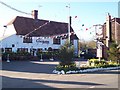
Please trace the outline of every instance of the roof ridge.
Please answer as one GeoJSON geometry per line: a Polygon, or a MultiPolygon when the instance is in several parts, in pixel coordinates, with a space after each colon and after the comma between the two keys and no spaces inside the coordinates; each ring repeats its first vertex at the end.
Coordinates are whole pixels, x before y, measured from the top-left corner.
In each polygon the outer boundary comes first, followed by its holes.
{"type": "MultiPolygon", "coordinates": [[[[69,24],[67,22],[63,22],[57,21],[48,20],[48,21],[58,23],[69,24]]],[[[44,19],[39,19],[42,20],[44,19]]]]}
{"type": "MultiPolygon", "coordinates": [[[[9,25],[13,24],[13,23],[17,17],[19,18],[23,18],[35,20],[33,18],[21,16],[16,16],[15,18],[10,21],[7,25],[9,25]]],[[[36,19],[39,20],[48,21],[57,23],[68,24],[67,22],[62,22],[50,20],[42,19],[36,19]]]]}
{"type": "MultiPolygon", "coordinates": [[[[50,20],[42,19],[36,19],[39,20],[48,21],[58,23],[63,23],[67,24],[67,22],[63,22],[50,20]]],[[[35,20],[33,18],[21,16],[16,16],[18,17],[30,19],[31,19],[35,20]]]]}

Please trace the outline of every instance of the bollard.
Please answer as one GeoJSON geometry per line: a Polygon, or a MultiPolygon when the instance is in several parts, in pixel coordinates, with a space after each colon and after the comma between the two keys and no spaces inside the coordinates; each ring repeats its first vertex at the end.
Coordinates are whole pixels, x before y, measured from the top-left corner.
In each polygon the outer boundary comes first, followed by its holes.
{"type": "Polygon", "coordinates": [[[41,57],[40,61],[43,61],[42,57],[42,53],[41,55],[41,57]]]}
{"type": "Polygon", "coordinates": [[[79,60],[78,69],[80,69],[80,62],[79,60]]]}
{"type": "Polygon", "coordinates": [[[53,61],[54,61],[53,54],[52,52],[52,57],[48,60],[53,61]]]}
{"type": "Polygon", "coordinates": [[[50,61],[54,61],[53,56],[52,58],[51,56],[50,61]]]}
{"type": "Polygon", "coordinates": [[[10,62],[9,58],[9,54],[7,54],[7,62],[10,62]]]}
{"type": "Polygon", "coordinates": [[[54,61],[53,57],[49,59],[51,60],[49,61],[54,61]]]}

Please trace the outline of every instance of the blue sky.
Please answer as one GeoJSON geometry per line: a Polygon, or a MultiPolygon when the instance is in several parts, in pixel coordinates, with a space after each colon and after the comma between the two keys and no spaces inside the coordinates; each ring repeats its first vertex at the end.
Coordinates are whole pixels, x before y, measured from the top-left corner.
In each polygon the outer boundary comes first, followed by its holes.
{"type": "MultiPolygon", "coordinates": [[[[80,1],[78,0],[68,2],[68,1],[62,0],[58,2],[53,1],[55,0],[51,0],[51,2],[42,1],[28,0],[22,0],[18,1],[14,0],[0,0],[7,4],[15,8],[25,12],[31,13],[32,10],[37,9],[39,12],[38,18],[41,19],[45,19],[55,21],[64,22],[68,22],[68,14],[69,16],[68,8],[65,7],[70,3],[70,14],[72,17],[72,26],[75,31],[79,37],[85,40],[87,40],[92,39],[92,38],[94,35],[94,28],[90,29],[86,31],[85,29],[90,27],[95,24],[102,24],[104,23],[106,19],[106,15],[108,12],[110,13],[112,17],[118,17],[118,0],[114,1],[115,2],[110,2],[106,1],[102,2],[99,1],[97,2],[93,0],[91,2],[86,0],[83,1],[83,0],[80,1]],[[84,24],[84,27],[82,27],[82,24],[84,24]],[[77,18],[73,18],[76,16],[77,16],[77,18]],[[93,34],[90,34],[91,33],[93,34]]],[[[7,24],[10,21],[16,16],[19,16],[32,17],[29,15],[22,14],[13,10],[12,10],[5,6],[1,4],[0,5],[0,10],[1,14],[0,21],[1,21],[0,23],[1,35],[0,33],[1,37],[4,29],[3,26],[3,25],[7,24]]],[[[12,32],[11,30],[9,34],[12,34],[12,32]]]]}

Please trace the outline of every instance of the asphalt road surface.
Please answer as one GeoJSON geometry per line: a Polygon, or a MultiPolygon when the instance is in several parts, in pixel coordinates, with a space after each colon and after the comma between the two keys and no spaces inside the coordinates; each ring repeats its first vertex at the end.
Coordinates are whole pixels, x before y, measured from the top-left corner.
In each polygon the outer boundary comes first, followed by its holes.
{"type": "Polygon", "coordinates": [[[44,62],[36,61],[13,61],[9,63],[5,62],[2,62],[2,71],[1,75],[2,77],[2,88],[118,88],[119,77],[118,74],[118,70],[112,70],[101,72],[88,73],[78,74],[71,74],[61,75],[53,74],[52,71],[53,71],[55,67],[58,63],[57,61],[42,61],[44,62]]]}

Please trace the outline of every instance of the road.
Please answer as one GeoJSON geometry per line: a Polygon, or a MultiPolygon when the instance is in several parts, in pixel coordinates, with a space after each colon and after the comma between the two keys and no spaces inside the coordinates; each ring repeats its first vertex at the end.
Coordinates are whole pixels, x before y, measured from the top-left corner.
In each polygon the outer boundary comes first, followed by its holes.
{"type": "Polygon", "coordinates": [[[118,74],[118,70],[112,70],[101,72],[88,73],[78,74],[71,74],[61,75],[53,74],[52,72],[57,64],[58,64],[58,62],[50,61],[46,61],[42,62],[38,61],[13,61],[9,63],[5,62],[2,63],[2,75],[1,73],[2,79],[2,88],[118,88],[118,78],[119,80],[118,74]]]}

